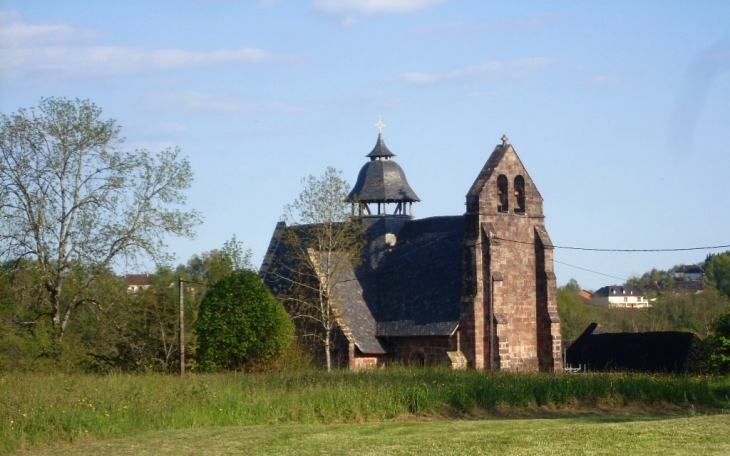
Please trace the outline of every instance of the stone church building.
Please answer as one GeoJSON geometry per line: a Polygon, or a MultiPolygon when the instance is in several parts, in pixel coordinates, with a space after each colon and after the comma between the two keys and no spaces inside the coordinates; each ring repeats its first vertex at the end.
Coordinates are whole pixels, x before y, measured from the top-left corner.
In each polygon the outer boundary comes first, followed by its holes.
{"type": "MultiPolygon", "coordinates": [[[[466,194],[466,214],[418,219],[413,216],[413,205],[420,200],[408,183],[402,168],[393,160],[394,155],[386,146],[381,133],[349,196],[356,204],[355,213],[365,228],[367,242],[362,263],[351,271],[350,278],[336,285],[335,296],[338,312],[334,359],[342,366],[356,370],[396,362],[404,364],[447,365],[458,368],[522,371],[554,371],[562,369],[560,322],[557,311],[556,282],[553,266],[553,247],[545,226],[542,197],[507,137],[493,151],[466,194]]],[[[290,227],[278,222],[260,272],[265,282],[274,290],[281,289],[273,270],[283,261],[282,233],[290,227]]]]}

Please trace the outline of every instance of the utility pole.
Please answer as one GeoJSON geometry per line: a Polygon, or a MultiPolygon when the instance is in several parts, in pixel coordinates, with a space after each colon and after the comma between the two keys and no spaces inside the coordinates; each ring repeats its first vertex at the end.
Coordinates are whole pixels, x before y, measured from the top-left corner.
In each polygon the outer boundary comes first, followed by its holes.
{"type": "Polygon", "coordinates": [[[179,295],[179,341],[180,363],[180,376],[183,376],[185,373],[185,342],[184,335],[184,281],[180,276],[178,281],[179,295]]]}

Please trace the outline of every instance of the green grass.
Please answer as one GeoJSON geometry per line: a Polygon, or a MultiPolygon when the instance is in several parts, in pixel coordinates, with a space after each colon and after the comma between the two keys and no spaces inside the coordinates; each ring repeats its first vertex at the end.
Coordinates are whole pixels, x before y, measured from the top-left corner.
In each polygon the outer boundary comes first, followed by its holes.
{"type": "Polygon", "coordinates": [[[256,374],[195,374],[183,378],[161,375],[120,375],[98,376],[70,375],[0,375],[0,453],[61,442],[69,443],[149,432],[180,429],[195,430],[231,427],[271,425],[309,425],[383,422],[395,420],[490,417],[592,415],[722,413],[730,408],[730,379],[713,377],[610,374],[571,375],[488,373],[442,369],[420,369],[391,368],[367,372],[320,372],[256,374]]]}
{"type": "Polygon", "coordinates": [[[390,422],[357,424],[250,426],[149,432],[137,435],[99,440],[86,439],[73,445],[61,444],[32,450],[33,455],[172,455],[176,456],[237,454],[256,455],[465,455],[570,455],[574,454],[613,455],[641,454],[646,455],[730,455],[730,414],[655,420],[540,419],[524,420],[435,421],[390,422]]]}

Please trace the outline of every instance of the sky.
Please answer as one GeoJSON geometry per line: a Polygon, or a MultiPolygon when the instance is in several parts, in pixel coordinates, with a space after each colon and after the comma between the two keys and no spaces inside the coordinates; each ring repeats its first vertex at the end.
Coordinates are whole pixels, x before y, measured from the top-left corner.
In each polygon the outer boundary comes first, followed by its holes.
{"type": "Polygon", "coordinates": [[[726,248],[656,252],[602,252],[568,249],[680,249],[730,245],[730,210],[725,206],[730,189],[730,1],[614,1],[610,2],[445,0],[150,0],[101,1],[0,0],[0,112],[7,114],[37,105],[41,97],[88,98],[122,126],[124,149],[158,151],[178,146],[191,162],[195,177],[186,203],[205,217],[195,239],[168,239],[179,264],[196,254],[222,247],[233,235],[252,251],[254,265],[259,266],[284,207],[302,191],[301,179],[334,166],[352,186],[377,139],[377,121],[382,115],[384,139],[421,202],[414,205],[415,218],[464,214],[465,195],[502,135],[506,133],[544,199],[545,223],[555,248],[555,267],[559,286],[574,278],[586,290],[617,284],[651,269],[696,263],[726,248]]]}

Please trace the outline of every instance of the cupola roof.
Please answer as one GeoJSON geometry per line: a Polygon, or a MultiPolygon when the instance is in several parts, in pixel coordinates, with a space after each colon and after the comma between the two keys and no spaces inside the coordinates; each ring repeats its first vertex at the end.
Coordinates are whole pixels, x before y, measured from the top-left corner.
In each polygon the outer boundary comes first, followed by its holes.
{"type": "Polygon", "coordinates": [[[416,202],[420,200],[408,183],[402,168],[390,158],[396,155],[388,149],[382,137],[382,120],[376,124],[380,130],[376,144],[372,151],[366,156],[371,159],[361,169],[354,187],[347,197],[351,200],[357,200],[364,203],[377,202],[389,203],[394,202],[416,202]]]}
{"type": "Polygon", "coordinates": [[[377,141],[375,146],[371,152],[366,156],[374,160],[381,158],[389,159],[396,155],[390,151],[385,144],[384,140],[382,138],[382,133],[379,133],[377,141]]]}

